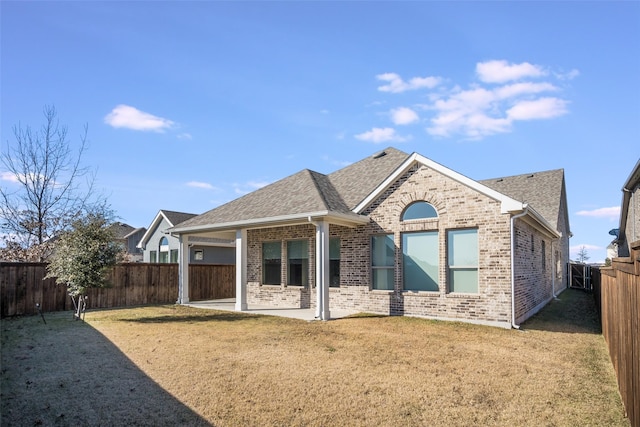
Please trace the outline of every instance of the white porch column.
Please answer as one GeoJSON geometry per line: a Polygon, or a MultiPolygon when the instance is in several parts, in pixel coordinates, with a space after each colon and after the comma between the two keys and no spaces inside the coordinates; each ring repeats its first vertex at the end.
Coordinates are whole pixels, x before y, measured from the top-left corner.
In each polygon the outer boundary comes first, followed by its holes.
{"type": "Polygon", "coordinates": [[[317,299],[316,310],[316,318],[323,320],[330,320],[329,293],[329,223],[325,221],[316,222],[316,278],[317,299]]]}
{"type": "Polygon", "coordinates": [[[235,307],[236,311],[245,311],[248,309],[247,300],[247,229],[236,230],[236,300],[235,307]]]}
{"type": "Polygon", "coordinates": [[[178,304],[184,304],[189,302],[189,279],[188,275],[189,271],[189,254],[188,235],[179,235],[179,287],[178,304]]]}

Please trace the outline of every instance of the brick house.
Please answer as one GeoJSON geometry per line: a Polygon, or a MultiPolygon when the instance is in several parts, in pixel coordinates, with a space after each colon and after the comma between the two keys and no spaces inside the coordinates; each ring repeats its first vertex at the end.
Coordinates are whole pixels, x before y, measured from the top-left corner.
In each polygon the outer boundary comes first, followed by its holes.
{"type": "MultiPolygon", "coordinates": [[[[387,149],[328,175],[304,170],[182,223],[170,231],[180,237],[182,254],[188,253],[186,243],[193,235],[236,240],[236,310],[245,310],[251,304],[285,307],[315,308],[317,317],[326,320],[330,318],[330,309],[343,309],[392,315],[405,315],[509,327],[516,326],[536,312],[567,286],[565,267],[569,259],[569,228],[563,170],[558,170],[476,182],[417,153],[408,154],[394,148],[387,149]]],[[[181,254],[179,302],[189,302],[187,258],[181,254]]]]}

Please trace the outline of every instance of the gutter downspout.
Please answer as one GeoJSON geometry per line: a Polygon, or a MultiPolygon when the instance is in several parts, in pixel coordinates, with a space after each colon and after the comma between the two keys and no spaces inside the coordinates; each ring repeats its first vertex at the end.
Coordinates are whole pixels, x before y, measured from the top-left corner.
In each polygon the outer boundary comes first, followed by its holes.
{"type": "Polygon", "coordinates": [[[528,205],[524,203],[524,210],[519,214],[515,215],[511,217],[510,225],[511,239],[511,255],[510,253],[511,261],[511,316],[512,314],[511,324],[512,328],[516,329],[520,329],[519,325],[516,324],[515,317],[515,240],[514,229],[515,219],[519,218],[528,214],[528,205]]]}

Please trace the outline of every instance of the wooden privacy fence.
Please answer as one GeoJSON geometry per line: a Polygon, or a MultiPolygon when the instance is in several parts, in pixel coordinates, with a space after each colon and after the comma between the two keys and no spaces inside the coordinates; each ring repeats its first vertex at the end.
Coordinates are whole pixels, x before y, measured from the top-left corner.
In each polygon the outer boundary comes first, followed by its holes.
{"type": "Polygon", "coordinates": [[[620,392],[627,414],[632,426],[640,427],[640,242],[635,242],[632,246],[632,256],[628,258],[614,258],[611,267],[600,268],[600,274],[594,274],[594,293],[600,310],[603,335],[608,345],[610,355],[616,374],[620,392]]]}
{"type": "MultiPolygon", "coordinates": [[[[123,307],[148,304],[171,304],[176,302],[178,295],[178,264],[125,263],[116,265],[109,275],[110,287],[88,290],[88,308],[106,308],[123,307]]],[[[17,315],[37,314],[36,303],[40,304],[43,312],[72,310],[73,305],[64,285],[57,285],[55,279],[46,279],[46,263],[0,263],[0,303],[1,317],[17,315]]],[[[235,265],[199,265],[191,264],[189,268],[190,300],[203,300],[235,297],[235,265]]]]}

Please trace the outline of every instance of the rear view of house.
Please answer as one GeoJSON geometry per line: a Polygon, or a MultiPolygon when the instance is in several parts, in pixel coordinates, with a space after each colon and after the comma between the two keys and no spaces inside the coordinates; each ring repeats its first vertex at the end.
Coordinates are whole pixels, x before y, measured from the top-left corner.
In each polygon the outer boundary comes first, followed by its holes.
{"type": "Polygon", "coordinates": [[[184,222],[169,230],[182,239],[180,260],[181,266],[180,301],[189,302],[187,240],[193,238],[234,239],[236,247],[236,310],[245,310],[249,304],[264,304],[276,307],[316,308],[317,318],[329,320],[331,308],[395,315],[406,315],[510,327],[528,318],[566,287],[565,266],[568,261],[569,228],[563,170],[558,170],[483,181],[472,180],[417,153],[409,154],[393,148],[388,149],[327,175],[307,169],[184,222]]]}

